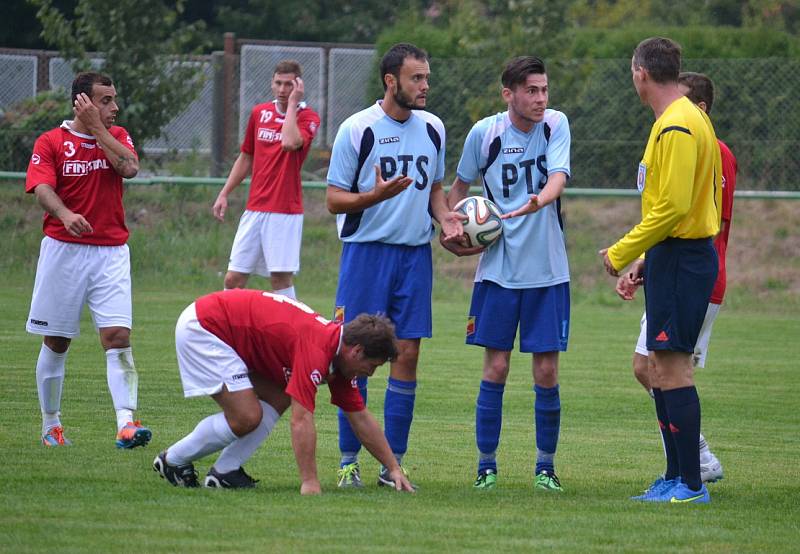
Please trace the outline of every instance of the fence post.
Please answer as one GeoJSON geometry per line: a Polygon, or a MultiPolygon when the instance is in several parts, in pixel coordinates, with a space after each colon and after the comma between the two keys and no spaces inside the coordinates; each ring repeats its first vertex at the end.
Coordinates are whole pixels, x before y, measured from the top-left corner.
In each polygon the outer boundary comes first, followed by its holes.
{"type": "Polygon", "coordinates": [[[222,126],[223,126],[221,155],[222,163],[225,164],[232,153],[238,138],[238,111],[235,106],[239,105],[234,98],[237,89],[235,75],[236,53],[235,34],[231,32],[225,32],[224,39],[222,101],[222,126]]]}
{"type": "Polygon", "coordinates": [[[225,126],[224,122],[225,118],[224,95],[224,52],[214,51],[211,56],[213,87],[211,119],[211,160],[210,175],[214,177],[220,177],[224,171],[225,155],[224,147],[225,137],[225,126]]]}

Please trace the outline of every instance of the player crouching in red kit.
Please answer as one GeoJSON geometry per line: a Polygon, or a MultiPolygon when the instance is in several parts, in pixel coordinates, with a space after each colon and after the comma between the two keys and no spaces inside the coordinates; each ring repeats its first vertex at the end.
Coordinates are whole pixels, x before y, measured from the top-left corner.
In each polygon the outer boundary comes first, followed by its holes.
{"type": "Polygon", "coordinates": [[[185,397],[210,395],[223,410],[202,420],[191,433],[158,455],[153,464],[155,471],[175,486],[199,487],[193,461],[218,451],[223,451],[205,478],[205,487],[252,488],[256,482],[241,467],[267,437],[282,413],[291,405],[291,439],[301,479],[301,494],[321,494],[315,459],[316,433],[313,415],[317,390],[322,383],[327,383],[333,403],[345,412],[353,429],[366,447],[391,473],[398,490],[414,491],[397,463],[378,423],[367,410],[355,382],[355,378],[372,376],[378,366],[398,356],[393,324],[384,316],[363,314],[347,324],[330,322],[302,303],[282,295],[254,290],[235,289],[213,293],[200,298],[184,310],[176,325],[176,345],[179,368],[185,397]]]}

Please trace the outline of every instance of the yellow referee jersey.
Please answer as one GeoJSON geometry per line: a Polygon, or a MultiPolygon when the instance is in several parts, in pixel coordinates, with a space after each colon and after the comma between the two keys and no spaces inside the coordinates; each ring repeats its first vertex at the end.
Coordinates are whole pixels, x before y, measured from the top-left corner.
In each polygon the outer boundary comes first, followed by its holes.
{"type": "Polygon", "coordinates": [[[656,244],[669,237],[692,239],[715,236],[720,228],[722,193],[722,172],[720,151],[713,127],[707,115],[685,96],[671,103],[653,125],[637,177],[637,186],[642,196],[642,220],[608,250],[608,256],[615,269],[620,270],[656,244]]]}

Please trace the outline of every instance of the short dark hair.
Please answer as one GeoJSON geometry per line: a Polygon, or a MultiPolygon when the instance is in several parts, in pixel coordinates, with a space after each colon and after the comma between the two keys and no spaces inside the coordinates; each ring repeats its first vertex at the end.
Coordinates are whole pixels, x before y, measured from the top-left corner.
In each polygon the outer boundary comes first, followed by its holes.
{"type": "Polygon", "coordinates": [[[712,80],[705,74],[692,72],[681,72],[678,79],[678,83],[687,86],[689,90],[686,95],[690,100],[696,104],[700,102],[704,102],[706,106],[706,113],[710,114],[714,99],[714,85],[712,80]]]}
{"type": "Polygon", "coordinates": [[[273,75],[280,73],[282,74],[291,73],[298,77],[302,77],[302,72],[300,64],[296,60],[290,59],[286,59],[280,61],[274,68],[273,75]]]}
{"type": "Polygon", "coordinates": [[[392,46],[384,55],[381,60],[379,68],[380,74],[379,76],[385,92],[387,86],[384,78],[386,74],[391,74],[399,79],[400,69],[408,56],[423,61],[429,61],[429,57],[426,51],[415,46],[409,43],[399,43],[392,46]]]}
{"type": "Polygon", "coordinates": [[[382,359],[393,361],[397,358],[397,347],[394,324],[385,316],[380,314],[367,314],[363,313],[344,325],[342,339],[344,343],[350,346],[361,345],[364,349],[365,356],[369,358],[382,359]]]}
{"type": "Polygon", "coordinates": [[[633,55],[633,65],[647,70],[652,79],[657,83],[663,84],[677,82],[681,66],[681,46],[676,42],[668,38],[660,37],[652,37],[642,41],[635,49],[633,55]]]}
{"type": "Polygon", "coordinates": [[[532,56],[520,56],[512,59],[506,63],[501,78],[502,85],[506,88],[512,89],[516,86],[525,83],[529,74],[546,74],[545,64],[540,58],[532,56]]]}
{"type": "Polygon", "coordinates": [[[104,86],[113,86],[113,80],[107,75],[96,72],[82,72],[77,74],[72,84],[71,97],[72,104],[74,105],[76,99],[79,94],[84,93],[91,98],[93,86],[97,84],[104,86]]]}

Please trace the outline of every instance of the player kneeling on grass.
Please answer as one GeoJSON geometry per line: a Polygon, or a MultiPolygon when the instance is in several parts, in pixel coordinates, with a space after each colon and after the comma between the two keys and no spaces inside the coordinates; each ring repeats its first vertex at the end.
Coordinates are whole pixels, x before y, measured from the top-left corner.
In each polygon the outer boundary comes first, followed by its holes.
{"type": "Polygon", "coordinates": [[[218,292],[200,298],[184,310],[176,325],[176,344],[179,370],[186,397],[210,395],[223,410],[202,420],[191,433],[159,454],[154,461],[154,469],[175,486],[198,487],[197,474],[192,462],[217,451],[223,451],[205,479],[206,487],[252,488],[256,482],[241,467],[267,437],[282,413],[291,405],[291,436],[302,483],[300,494],[319,494],[321,490],[315,462],[316,433],[313,415],[317,388],[326,382],[331,392],[331,401],[345,412],[353,429],[366,447],[390,472],[398,490],[413,490],[394,457],[379,425],[367,410],[356,386],[356,378],[371,376],[378,366],[397,357],[397,348],[393,324],[384,316],[363,314],[345,325],[326,320],[304,304],[284,296],[262,291],[237,289],[218,292]]]}

